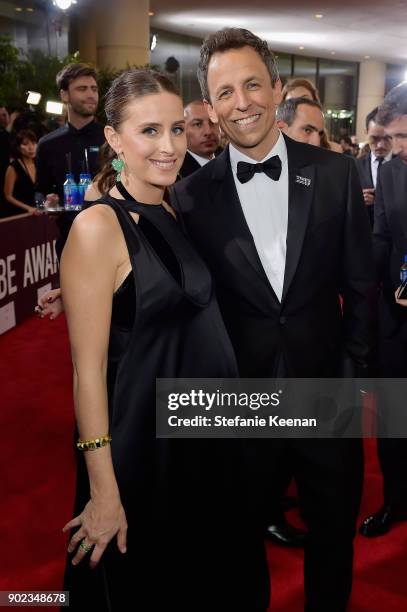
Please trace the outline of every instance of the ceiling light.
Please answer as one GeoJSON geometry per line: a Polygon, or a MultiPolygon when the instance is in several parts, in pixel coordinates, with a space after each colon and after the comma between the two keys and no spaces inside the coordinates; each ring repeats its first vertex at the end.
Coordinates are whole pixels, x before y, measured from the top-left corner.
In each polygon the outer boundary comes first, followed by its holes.
{"type": "Polygon", "coordinates": [[[316,14],[313,16],[317,19],[321,19],[323,18],[323,14],[316,14]]]}
{"type": "Polygon", "coordinates": [[[27,92],[28,96],[26,102],[27,104],[34,105],[38,105],[42,97],[40,93],[33,91],[29,91],[27,92]]]}
{"type": "Polygon", "coordinates": [[[20,7],[16,7],[15,10],[17,12],[21,12],[24,10],[20,7]]]}
{"type": "Polygon", "coordinates": [[[58,115],[62,115],[63,113],[63,104],[59,102],[51,101],[47,101],[46,106],[46,112],[51,114],[58,115]]]}
{"type": "Polygon", "coordinates": [[[155,15],[155,12],[153,11],[149,11],[148,15],[151,17],[155,15]]]}
{"type": "Polygon", "coordinates": [[[300,46],[298,47],[300,50],[304,50],[306,48],[304,46],[300,46]]]}
{"type": "Polygon", "coordinates": [[[59,8],[62,10],[68,10],[71,6],[73,2],[71,1],[73,0],[54,0],[54,4],[59,8]]]}
{"type": "Polygon", "coordinates": [[[28,12],[32,12],[35,10],[33,8],[29,7],[27,7],[26,10],[28,12]]]}

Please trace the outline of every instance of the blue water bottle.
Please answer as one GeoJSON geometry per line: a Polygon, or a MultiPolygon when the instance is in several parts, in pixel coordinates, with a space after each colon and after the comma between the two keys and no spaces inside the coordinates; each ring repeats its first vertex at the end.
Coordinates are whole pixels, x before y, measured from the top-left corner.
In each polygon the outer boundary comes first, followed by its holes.
{"type": "Polygon", "coordinates": [[[404,262],[400,269],[400,279],[402,285],[407,279],[407,255],[404,255],[404,262]]]}
{"type": "Polygon", "coordinates": [[[72,173],[66,173],[66,180],[63,185],[64,197],[64,206],[67,211],[75,210],[78,203],[78,198],[79,194],[78,186],[75,181],[72,173]]]}
{"type": "Polygon", "coordinates": [[[79,200],[77,210],[79,210],[82,208],[86,191],[89,185],[93,184],[92,183],[91,175],[87,173],[81,173],[80,176],[80,181],[78,186],[79,192],[79,200]]]}
{"type": "Polygon", "coordinates": [[[81,172],[78,187],[79,198],[78,199],[78,206],[81,208],[83,204],[84,199],[84,195],[87,187],[85,182],[86,180],[86,174],[81,172]]]}

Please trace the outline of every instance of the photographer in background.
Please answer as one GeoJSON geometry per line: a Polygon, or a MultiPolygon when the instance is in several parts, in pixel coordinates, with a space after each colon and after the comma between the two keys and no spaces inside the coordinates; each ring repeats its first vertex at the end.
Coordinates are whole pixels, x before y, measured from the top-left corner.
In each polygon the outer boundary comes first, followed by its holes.
{"type": "Polygon", "coordinates": [[[366,130],[369,148],[369,153],[366,155],[357,159],[356,163],[363,192],[364,199],[372,228],[374,219],[374,209],[375,193],[379,168],[384,163],[388,162],[392,157],[392,147],[391,138],[385,132],[384,127],[376,123],[376,116],[379,108],[375,107],[366,117],[366,130]]]}

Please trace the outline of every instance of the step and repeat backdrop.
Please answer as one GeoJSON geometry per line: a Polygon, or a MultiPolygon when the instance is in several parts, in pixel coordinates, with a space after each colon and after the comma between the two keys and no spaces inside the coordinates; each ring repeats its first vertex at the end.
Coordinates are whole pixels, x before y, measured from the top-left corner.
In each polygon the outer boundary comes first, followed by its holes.
{"type": "Polygon", "coordinates": [[[16,217],[0,220],[0,335],[11,329],[33,314],[39,295],[53,287],[58,286],[58,263],[55,251],[55,244],[58,233],[55,220],[47,215],[35,216],[26,214],[16,217]]]}

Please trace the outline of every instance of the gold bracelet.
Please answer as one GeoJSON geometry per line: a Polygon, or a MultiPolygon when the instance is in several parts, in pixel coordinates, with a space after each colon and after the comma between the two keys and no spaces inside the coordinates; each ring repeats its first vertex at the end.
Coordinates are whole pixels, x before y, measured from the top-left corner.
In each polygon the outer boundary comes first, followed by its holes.
{"type": "Polygon", "coordinates": [[[111,442],[112,438],[110,434],[106,434],[95,439],[87,440],[83,440],[79,439],[76,444],[78,450],[85,451],[92,450],[96,450],[103,447],[107,445],[111,442]]]}

